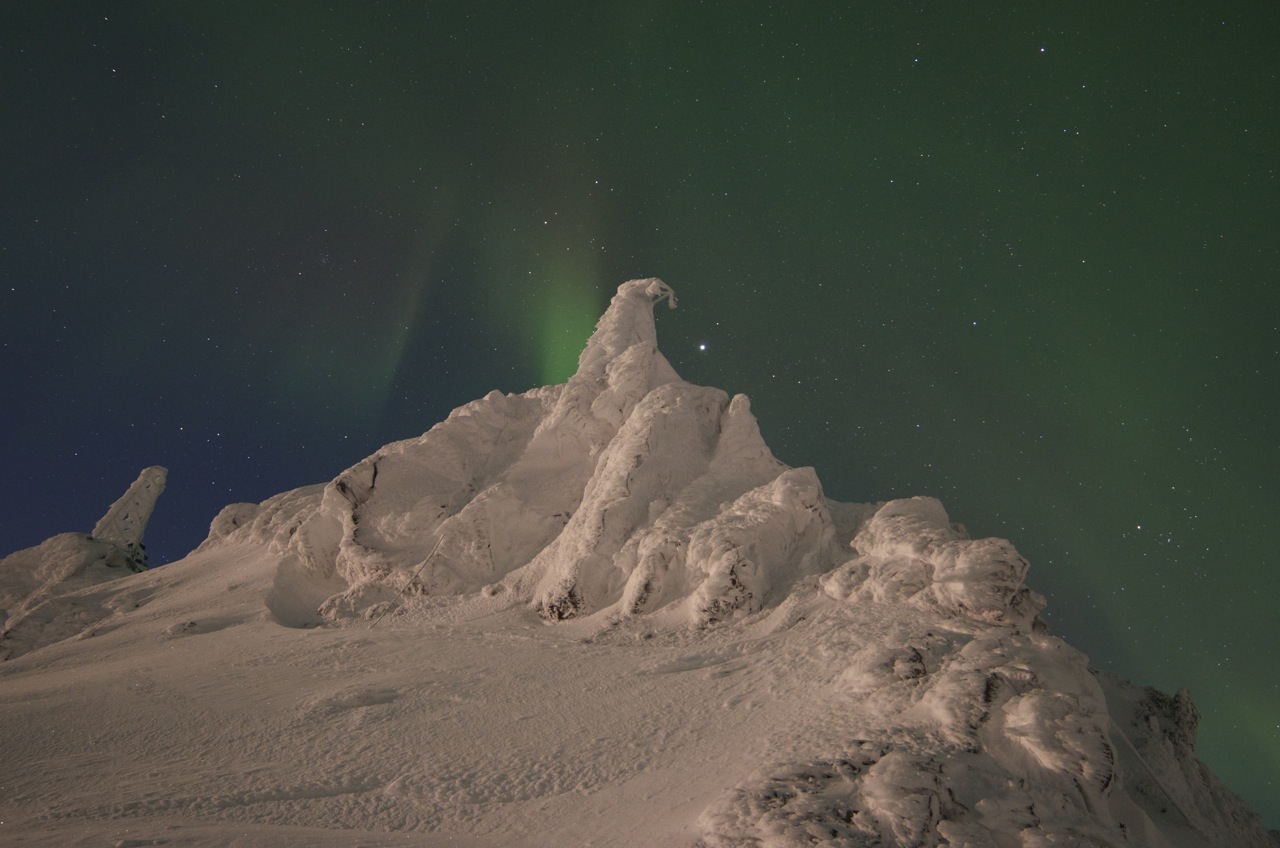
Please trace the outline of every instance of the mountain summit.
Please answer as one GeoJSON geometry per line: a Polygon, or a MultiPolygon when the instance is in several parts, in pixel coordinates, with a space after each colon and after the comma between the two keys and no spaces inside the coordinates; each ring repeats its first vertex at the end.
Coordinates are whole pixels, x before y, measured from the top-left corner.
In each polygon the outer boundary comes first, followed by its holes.
{"type": "Polygon", "coordinates": [[[0,728],[13,774],[5,818],[21,837],[128,834],[130,844],[154,834],[195,844],[400,845],[405,831],[414,845],[809,846],[1271,846],[1280,841],[1194,757],[1198,712],[1185,690],[1172,696],[1091,671],[1084,656],[1047,632],[1024,560],[1005,539],[970,539],[933,497],[847,505],[826,498],[814,469],[785,466],[765,446],[746,397],[684,382],[658,350],[653,307],[677,299],[659,279],[622,284],[565,384],[509,395],[495,392],[460,408],[422,436],[388,445],[326,483],[223,509],[200,547],[181,562],[109,584],[117,603],[93,596],[102,615],[63,627],[0,669],[0,728]]]}
{"type": "Polygon", "coordinates": [[[773,457],[761,436],[746,397],[684,382],[658,350],[653,305],[676,305],[673,291],[658,279],[623,283],[582,352],[577,372],[564,384],[510,396],[496,393],[460,408],[423,436],[386,446],[322,488],[286,493],[261,505],[235,504],[218,516],[203,549],[251,537],[270,542],[294,558],[297,575],[316,589],[342,587],[319,603],[316,615],[331,619],[360,614],[376,616],[416,595],[508,594],[552,621],[604,612],[612,619],[649,612],[701,626],[745,615],[782,601],[796,581],[842,568],[828,583],[842,595],[897,600],[956,614],[1031,628],[1043,600],[1022,585],[1027,565],[1006,541],[970,542],[949,524],[940,503],[926,499],[894,502],[875,511],[828,502],[813,468],[791,469],[773,457]],[[840,532],[833,511],[863,526],[855,546],[861,556],[849,562],[850,525],[840,532]]]}

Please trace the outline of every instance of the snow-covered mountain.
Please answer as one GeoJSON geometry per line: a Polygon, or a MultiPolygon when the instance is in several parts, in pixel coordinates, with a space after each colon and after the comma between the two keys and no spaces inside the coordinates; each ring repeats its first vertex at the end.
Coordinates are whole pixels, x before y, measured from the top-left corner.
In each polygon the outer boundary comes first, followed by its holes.
{"type": "MultiPolygon", "coordinates": [[[[764,444],[746,398],[683,382],[658,350],[653,306],[676,298],[660,280],[621,285],[567,384],[475,400],[420,437],[389,445],[327,483],[222,510],[203,545],[179,563],[105,583],[49,591],[60,624],[23,627],[15,617],[0,642],[14,658],[0,666],[0,838],[15,844],[321,845],[900,846],[1280,846],[1280,841],[1194,757],[1197,712],[1186,691],[1171,696],[1090,671],[1085,657],[1048,633],[1038,614],[1045,601],[1025,585],[1028,565],[1007,540],[970,538],[932,497],[849,505],[827,500],[812,468],[789,469],[764,444]]],[[[18,579],[21,551],[0,564],[0,579],[18,579]]]]}

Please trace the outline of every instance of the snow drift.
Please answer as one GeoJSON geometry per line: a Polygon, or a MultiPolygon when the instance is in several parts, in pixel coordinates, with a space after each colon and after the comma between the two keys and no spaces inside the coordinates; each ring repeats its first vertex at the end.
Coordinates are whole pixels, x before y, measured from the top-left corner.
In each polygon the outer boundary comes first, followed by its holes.
{"type": "MultiPolygon", "coordinates": [[[[813,468],[787,468],[765,446],[746,397],[683,382],[658,350],[653,306],[677,301],[659,279],[621,285],[566,384],[470,402],[420,437],[391,444],[326,483],[223,509],[204,543],[183,561],[130,578],[70,591],[23,656],[0,667],[10,800],[0,803],[0,817],[32,844],[66,844],[73,833],[229,846],[242,832],[272,844],[843,846],[1276,846],[1280,841],[1194,757],[1196,709],[1185,691],[1173,697],[1097,674],[1038,617],[1045,601],[1025,584],[1029,565],[1005,539],[971,539],[932,497],[848,505],[828,500],[813,468]],[[409,844],[373,833],[411,834],[409,844]],[[80,618],[67,603],[97,610],[80,618]]],[[[82,558],[86,537],[54,538],[38,561],[82,558]]]]}

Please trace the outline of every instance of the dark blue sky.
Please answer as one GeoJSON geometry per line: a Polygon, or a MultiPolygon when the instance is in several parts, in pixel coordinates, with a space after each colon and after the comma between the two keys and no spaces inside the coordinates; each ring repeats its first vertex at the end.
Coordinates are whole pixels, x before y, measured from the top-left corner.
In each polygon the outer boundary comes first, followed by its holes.
{"type": "Polygon", "coordinates": [[[1107,4],[1058,10],[893,5],[869,12],[761,3],[637,3],[428,3],[14,4],[0,12],[5,167],[0,174],[0,310],[4,464],[14,496],[0,518],[0,548],[10,551],[95,522],[145,465],[166,464],[171,478],[147,536],[154,563],[175,560],[199,542],[219,507],[328,479],[388,441],[419,434],[468,399],[563,380],[613,289],[629,277],[661,276],[680,294],[681,310],[658,316],[662,348],[685,378],[750,395],[767,441],[786,463],[815,465],[831,497],[862,501],[935,494],[973,534],[1010,537],[1032,564],[1031,585],[1049,596],[1051,626],[1102,666],[1170,691],[1188,685],[1202,713],[1200,755],[1275,826],[1280,825],[1280,666],[1272,608],[1280,590],[1273,554],[1279,502],[1280,279],[1276,34],[1280,9],[1267,4],[1107,4]]]}

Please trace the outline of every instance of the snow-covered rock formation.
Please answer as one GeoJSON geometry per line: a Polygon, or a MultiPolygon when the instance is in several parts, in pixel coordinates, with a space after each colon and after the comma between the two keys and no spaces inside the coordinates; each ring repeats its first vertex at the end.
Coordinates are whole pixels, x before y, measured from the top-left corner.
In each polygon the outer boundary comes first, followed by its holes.
{"type": "MultiPolygon", "coordinates": [[[[25,776],[14,791],[29,834],[63,821],[79,839],[85,822],[126,821],[129,841],[194,820],[235,823],[234,837],[197,844],[233,844],[245,823],[300,829],[256,834],[263,844],[315,844],[326,828],[350,828],[328,844],[350,844],[354,831],[417,831],[475,846],[569,844],[778,848],[782,846],[1276,848],[1280,841],[1195,758],[1196,709],[1185,691],[1172,696],[1100,675],[1038,617],[1045,601],[1025,584],[1029,565],[1006,540],[972,538],[930,497],[851,505],[828,500],[813,468],[787,468],[765,446],[746,397],[684,382],[658,350],[653,308],[676,297],[659,279],[621,285],[566,384],[486,397],[461,407],[422,436],[389,445],[326,483],[223,509],[204,543],[185,560],[130,579],[68,593],[24,630],[24,651],[73,635],[101,637],[53,648],[47,678],[31,657],[0,667],[25,689],[0,711],[0,735],[46,722],[43,697],[64,704],[73,688],[56,670],[108,668],[62,709],[66,725],[113,680],[150,717],[140,728],[133,711],[102,735],[97,714],[76,727],[133,760],[160,746],[113,795],[112,758],[84,759],[71,747],[52,760],[37,741],[7,752],[82,786],[72,794],[25,776]],[[205,771],[171,765],[197,749],[205,771]]],[[[71,561],[90,545],[125,556],[146,499],[126,497],[102,537],[56,537],[36,559],[71,561]]]]}
{"type": "Polygon", "coordinates": [[[82,533],[61,533],[34,547],[18,551],[0,560],[0,657],[9,658],[82,631],[90,623],[108,615],[110,609],[94,602],[84,590],[147,568],[143,534],[158,497],[163,491],[168,470],[157,465],[144,469],[124,495],[113,504],[89,536],[82,533]]]}
{"type": "Polygon", "coordinates": [[[890,502],[880,507],[856,534],[851,543],[858,555],[824,577],[823,586],[832,597],[851,602],[872,601],[902,603],[952,616],[960,616],[995,623],[1010,623],[1029,628],[1039,624],[1037,616],[1045,600],[1023,584],[1029,565],[1007,540],[992,538],[971,541],[961,527],[951,524],[942,504],[934,498],[917,497],[890,502]]]}
{"type": "Polygon", "coordinates": [[[581,356],[578,370],[566,384],[513,395],[494,393],[465,406],[421,437],[389,445],[320,489],[292,491],[260,505],[233,504],[216,518],[204,548],[251,536],[268,541],[294,560],[297,579],[340,588],[321,604],[325,617],[340,617],[372,609],[378,615],[396,595],[502,593],[530,604],[551,621],[606,611],[618,617],[663,608],[702,625],[752,612],[780,599],[797,579],[833,567],[840,555],[832,519],[813,469],[790,469],[771,456],[745,398],[683,382],[658,350],[652,306],[676,301],[669,287],[654,278],[621,285],[581,356]]]}
{"type": "Polygon", "coordinates": [[[146,566],[146,555],[142,540],[158,499],[164,490],[167,479],[167,469],[161,466],[151,466],[142,470],[138,477],[125,493],[109,509],[95,527],[92,534],[94,538],[112,543],[132,553],[139,564],[146,566]]]}

